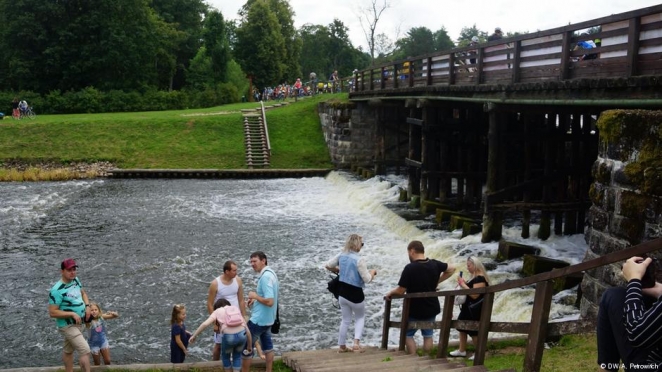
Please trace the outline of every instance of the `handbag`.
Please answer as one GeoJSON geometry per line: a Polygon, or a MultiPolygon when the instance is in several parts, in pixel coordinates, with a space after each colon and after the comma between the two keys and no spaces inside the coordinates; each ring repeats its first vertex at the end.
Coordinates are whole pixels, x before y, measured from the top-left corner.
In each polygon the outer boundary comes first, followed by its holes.
{"type": "Polygon", "coordinates": [[[275,320],[271,327],[271,333],[274,334],[278,334],[280,330],[280,326],[281,324],[279,318],[279,307],[278,305],[277,310],[276,318],[275,320]]]}
{"type": "MultiPolygon", "coordinates": [[[[465,295],[456,295],[454,299],[454,305],[460,306],[464,304],[466,302],[467,296],[465,295]]],[[[458,284],[455,289],[457,289],[455,290],[462,289],[458,284]]]]}
{"type": "Polygon", "coordinates": [[[337,276],[330,278],[332,279],[328,281],[327,286],[328,291],[332,293],[335,298],[338,299],[339,295],[340,286],[340,282],[339,275],[335,275],[337,276]]]}

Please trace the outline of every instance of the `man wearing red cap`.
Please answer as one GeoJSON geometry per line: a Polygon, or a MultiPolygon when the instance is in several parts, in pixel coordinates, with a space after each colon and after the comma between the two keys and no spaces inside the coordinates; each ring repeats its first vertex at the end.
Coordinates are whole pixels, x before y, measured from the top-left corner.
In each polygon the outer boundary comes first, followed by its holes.
{"type": "Polygon", "coordinates": [[[64,337],[63,360],[66,372],[73,372],[73,352],[77,351],[79,355],[79,362],[82,372],[90,372],[90,363],[89,358],[90,348],[82,333],[84,322],[90,315],[89,300],[76,273],[78,266],[73,259],[69,258],[61,262],[61,279],[51,289],[49,295],[49,316],[56,319],[58,330],[64,337]]]}

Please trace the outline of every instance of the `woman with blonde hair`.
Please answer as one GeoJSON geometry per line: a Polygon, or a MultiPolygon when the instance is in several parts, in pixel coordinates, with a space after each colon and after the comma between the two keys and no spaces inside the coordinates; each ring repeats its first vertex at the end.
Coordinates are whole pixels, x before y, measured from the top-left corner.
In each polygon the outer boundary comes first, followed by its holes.
{"type": "Polygon", "coordinates": [[[339,303],[342,315],[338,339],[339,353],[350,352],[348,351],[359,352],[365,351],[360,346],[360,339],[362,335],[365,321],[365,306],[363,289],[377,274],[376,269],[368,270],[364,259],[358,254],[364,245],[362,237],[356,234],[349,235],[349,237],[341,253],[329,260],[326,265],[326,269],[332,272],[339,274],[340,278],[339,299],[339,303]],[[355,318],[354,345],[351,349],[346,347],[346,336],[353,314],[355,318]]]}
{"type": "MultiPolygon", "coordinates": [[[[458,279],[458,284],[462,289],[479,288],[489,286],[489,278],[484,266],[477,257],[472,256],[467,259],[467,269],[471,277],[467,283],[462,276],[462,271],[458,279]]],[[[461,309],[457,320],[480,320],[481,313],[484,294],[473,294],[467,296],[465,303],[461,305],[461,309]]],[[[459,335],[459,348],[448,355],[458,357],[466,356],[467,337],[469,334],[472,338],[472,343],[476,344],[474,338],[477,334],[477,331],[463,330],[458,329],[459,335]]],[[[473,356],[468,359],[473,360],[473,356]]]]}

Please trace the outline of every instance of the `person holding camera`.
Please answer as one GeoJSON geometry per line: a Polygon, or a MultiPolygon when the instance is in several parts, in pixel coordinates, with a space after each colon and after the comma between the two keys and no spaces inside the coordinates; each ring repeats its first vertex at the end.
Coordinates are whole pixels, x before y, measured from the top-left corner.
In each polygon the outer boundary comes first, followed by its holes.
{"type": "Polygon", "coordinates": [[[659,370],[662,366],[662,301],[657,301],[662,294],[662,283],[655,281],[655,272],[656,264],[652,258],[632,257],[625,262],[622,268],[623,275],[627,282],[627,287],[615,287],[607,289],[602,296],[598,313],[597,324],[598,362],[601,370],[618,371],[621,366],[625,371],[641,369],[645,366],[658,366],[650,370],[659,370]],[[644,295],[652,298],[655,302],[648,306],[644,295]]]}
{"type": "Polygon", "coordinates": [[[370,283],[378,273],[373,269],[368,269],[365,261],[359,254],[364,244],[361,236],[357,234],[351,234],[348,238],[342,252],[336,255],[327,262],[326,269],[332,272],[339,274],[339,304],[342,316],[340,326],[338,339],[339,353],[351,352],[356,352],[360,353],[365,351],[360,345],[360,340],[363,333],[365,321],[365,298],[363,289],[366,283],[370,283]],[[353,315],[355,319],[354,341],[351,349],[346,346],[346,337],[353,315]]]}

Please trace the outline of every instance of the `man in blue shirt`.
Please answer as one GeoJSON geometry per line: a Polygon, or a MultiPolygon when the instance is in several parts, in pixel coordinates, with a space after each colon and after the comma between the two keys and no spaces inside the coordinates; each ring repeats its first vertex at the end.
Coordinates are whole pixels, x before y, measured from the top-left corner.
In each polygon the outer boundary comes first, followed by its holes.
{"type": "Polygon", "coordinates": [[[90,317],[89,300],[76,273],[78,266],[73,259],[69,258],[61,262],[61,278],[51,289],[49,295],[49,305],[48,309],[50,317],[56,319],[58,330],[64,337],[64,346],[62,356],[66,372],[73,372],[73,352],[78,351],[80,368],[84,372],[90,372],[90,363],[89,358],[90,348],[82,333],[84,321],[90,317]]]}
{"type": "MultiPolygon", "coordinates": [[[[274,354],[273,345],[271,337],[271,326],[275,323],[278,305],[278,296],[279,284],[278,279],[274,271],[268,267],[267,258],[264,252],[258,251],[251,254],[250,259],[250,263],[255,272],[259,273],[257,287],[256,291],[249,292],[248,297],[248,306],[251,307],[251,315],[248,326],[252,336],[253,347],[252,350],[255,350],[255,342],[259,339],[262,348],[266,358],[266,372],[272,372],[274,354]]],[[[242,371],[249,372],[252,358],[255,353],[244,350],[244,355],[242,365],[242,371]]]]}

